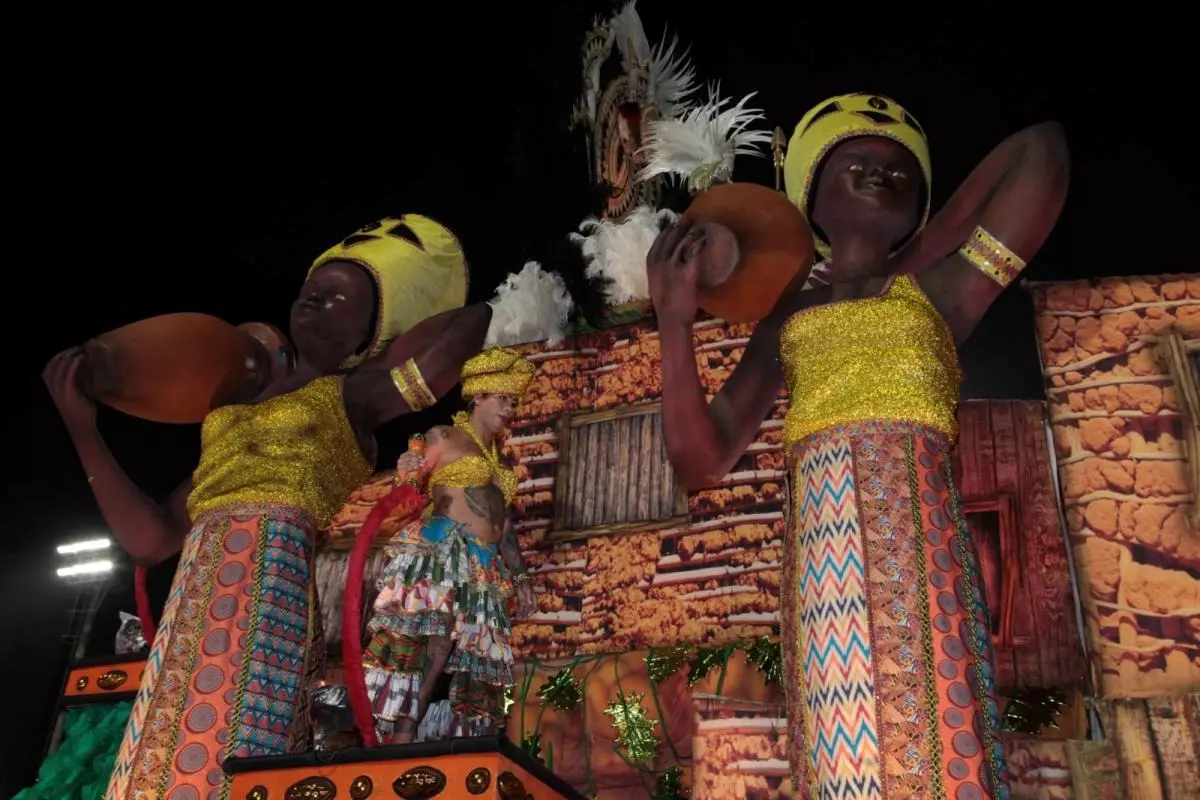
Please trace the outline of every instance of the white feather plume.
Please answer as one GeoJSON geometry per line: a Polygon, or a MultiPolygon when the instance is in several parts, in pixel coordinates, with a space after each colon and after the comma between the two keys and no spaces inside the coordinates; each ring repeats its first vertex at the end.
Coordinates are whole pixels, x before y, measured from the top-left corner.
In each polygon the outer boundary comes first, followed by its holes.
{"type": "Polygon", "coordinates": [[[578,233],[570,233],[570,240],[579,245],[587,265],[585,273],[590,278],[605,279],[605,298],[609,305],[617,305],[649,297],[646,261],[648,252],[663,225],[676,221],[677,215],[669,209],[656,210],[644,205],[633,210],[620,222],[589,217],[580,224],[578,233]]]}
{"type": "Polygon", "coordinates": [[[623,57],[631,65],[645,65],[649,63],[652,53],[650,44],[639,16],[636,11],[636,0],[632,0],[610,19],[609,29],[623,57]]]}
{"type": "Polygon", "coordinates": [[[485,347],[506,346],[547,340],[550,345],[558,344],[564,336],[573,303],[561,276],[545,270],[536,261],[528,261],[519,273],[511,274],[497,290],[495,298],[488,303],[492,308],[492,317],[485,342],[485,347]]]}
{"type": "Polygon", "coordinates": [[[648,67],[647,105],[657,109],[662,118],[676,118],[687,110],[689,97],[696,89],[695,81],[696,71],[688,58],[688,51],[684,49],[676,55],[676,49],[679,44],[678,37],[672,37],[668,44],[665,32],[663,38],[652,51],[648,67]]]}
{"type": "Polygon", "coordinates": [[[741,155],[763,155],[760,145],[770,145],[771,131],[749,127],[754,123],[766,119],[761,109],[747,109],[746,104],[755,94],[749,94],[736,103],[719,97],[719,88],[710,88],[708,103],[687,108],[678,119],[662,119],[651,121],[647,127],[646,143],[642,150],[648,161],[636,179],[643,181],[659,175],[670,175],[685,182],[691,191],[701,191],[716,183],[726,182],[731,179],[735,157],[741,155]]]}
{"type": "Polygon", "coordinates": [[[647,94],[645,105],[656,109],[662,117],[674,118],[685,111],[687,98],[695,89],[695,71],[687,56],[687,50],[676,53],[679,43],[677,36],[668,41],[665,33],[659,44],[652,47],[636,9],[636,0],[632,0],[610,19],[608,26],[610,38],[615,42],[627,65],[644,69],[647,74],[647,94]]]}

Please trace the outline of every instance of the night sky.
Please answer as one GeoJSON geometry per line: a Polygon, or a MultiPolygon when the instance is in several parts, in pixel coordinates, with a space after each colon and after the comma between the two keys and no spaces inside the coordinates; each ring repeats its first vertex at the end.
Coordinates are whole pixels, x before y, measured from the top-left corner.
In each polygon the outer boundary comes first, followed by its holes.
{"type": "MultiPolygon", "coordinates": [[[[6,279],[9,406],[6,416],[0,685],[6,698],[1,796],[30,781],[40,760],[66,663],[65,634],[73,593],[56,583],[54,544],[105,530],[64,429],[39,378],[43,364],[57,351],[129,322],[167,312],[200,310],[236,323],[262,319],[285,327],[289,305],[313,257],[356,228],[383,215],[417,212],[436,217],[459,233],[472,265],[472,300],[486,299],[504,274],[535,258],[551,269],[578,270],[563,240],[593,208],[581,135],[567,133],[567,120],[580,88],[579,45],[593,15],[611,9],[606,3],[568,2],[551,15],[507,10],[471,12],[471,31],[463,32],[460,8],[408,25],[390,46],[363,57],[346,38],[337,52],[236,55],[209,41],[202,52],[120,50],[93,44],[73,51],[82,63],[70,89],[19,88],[14,102],[23,145],[8,152],[27,185],[16,194],[23,231],[6,279]]],[[[994,144],[1026,125],[1053,118],[1065,124],[1074,160],[1070,198],[1055,233],[1026,273],[1032,280],[1196,270],[1190,250],[1196,209],[1195,147],[1179,138],[1191,98],[1171,87],[1195,48],[1182,33],[1012,33],[969,24],[933,23],[919,31],[788,20],[784,11],[671,20],[704,80],[719,80],[726,97],[760,92],[752,102],[789,133],[805,109],[832,94],[869,90],[892,96],[919,119],[932,141],[935,210],[994,144]]],[[[1029,298],[1016,286],[1002,297],[963,351],[966,397],[1041,398],[1029,298]]],[[[146,492],[162,497],[192,469],[198,456],[198,429],[147,424],[102,410],[99,424],[118,460],[146,492]]],[[[434,412],[394,424],[381,434],[381,464],[393,461],[410,429],[430,425],[434,412]]],[[[739,159],[735,179],[772,184],[770,158],[739,159]]],[[[115,628],[115,607],[133,611],[128,570],[107,604],[105,624],[115,628]]],[[[666,3],[642,0],[640,12],[652,41],[660,37],[666,3]]]]}

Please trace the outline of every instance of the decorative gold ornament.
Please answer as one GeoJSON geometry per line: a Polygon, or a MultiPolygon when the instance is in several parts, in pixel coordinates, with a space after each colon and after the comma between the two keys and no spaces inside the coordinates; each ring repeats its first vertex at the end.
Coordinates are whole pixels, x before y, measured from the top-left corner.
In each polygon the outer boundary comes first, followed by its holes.
{"type": "Polygon", "coordinates": [[[89,679],[86,675],[79,678],[75,683],[75,691],[81,691],[85,690],[89,683],[89,679]]]}
{"type": "Polygon", "coordinates": [[[490,772],[487,768],[481,767],[473,770],[469,773],[466,779],[466,787],[468,792],[473,795],[480,795],[487,791],[491,784],[491,777],[490,772]]]}
{"type": "Polygon", "coordinates": [[[267,788],[261,785],[256,785],[246,793],[246,800],[268,800],[269,795],[267,788]]]}
{"type": "Polygon", "coordinates": [[[523,782],[516,775],[511,772],[504,772],[499,777],[497,781],[497,789],[502,800],[524,800],[526,792],[523,782]]]}
{"type": "Polygon", "coordinates": [[[366,800],[370,795],[373,789],[373,781],[368,775],[361,775],[354,779],[349,788],[349,792],[352,800],[366,800]]]}
{"type": "Polygon", "coordinates": [[[97,680],[97,686],[104,691],[111,691],[116,689],[125,684],[128,679],[128,674],[123,670],[110,670],[101,675],[97,680]]]}
{"type": "Polygon", "coordinates": [[[291,785],[286,791],[284,796],[285,800],[334,800],[337,794],[336,785],[329,779],[318,776],[311,776],[291,785]]]}
{"type": "Polygon", "coordinates": [[[1026,266],[1026,262],[981,226],[977,226],[973,231],[970,238],[957,251],[972,265],[1002,287],[1007,287],[1019,276],[1026,266]]]}
{"type": "Polygon", "coordinates": [[[405,800],[429,800],[441,792],[446,787],[446,776],[440,771],[430,766],[418,766],[406,772],[393,782],[392,789],[397,795],[405,800]]]}

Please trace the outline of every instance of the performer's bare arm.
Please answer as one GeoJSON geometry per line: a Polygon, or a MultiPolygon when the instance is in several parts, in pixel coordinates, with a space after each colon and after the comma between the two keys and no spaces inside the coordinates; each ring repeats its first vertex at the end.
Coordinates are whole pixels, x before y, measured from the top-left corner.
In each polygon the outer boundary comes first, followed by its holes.
{"type": "Polygon", "coordinates": [[[1069,183],[1070,157],[1063,129],[1058,123],[1047,122],[1022,130],[1002,142],[972,172],[947,203],[894,262],[894,271],[915,272],[919,284],[945,317],[958,342],[964,341],[1005,287],[982,272],[957,251],[979,226],[1026,262],[1036,254],[1054,228],[1065,202],[1069,183]]]}
{"type": "Polygon", "coordinates": [[[458,383],[463,363],[482,350],[491,318],[491,307],[485,302],[440,314],[424,321],[398,338],[383,352],[346,376],[344,380],[344,395],[348,415],[357,432],[370,433],[391,420],[414,410],[400,393],[391,375],[392,367],[402,367],[411,359],[433,396],[440,399],[458,383]]]}
{"type": "Polygon", "coordinates": [[[154,565],[179,552],[190,523],[185,502],[192,489],[191,478],[185,480],[172,494],[166,503],[155,502],[131,481],[113,457],[96,426],[94,406],[79,388],[77,377],[83,358],[81,348],[73,348],[56,356],[46,367],[43,377],[64,420],[102,514],[121,547],[140,565],[154,565]]]}

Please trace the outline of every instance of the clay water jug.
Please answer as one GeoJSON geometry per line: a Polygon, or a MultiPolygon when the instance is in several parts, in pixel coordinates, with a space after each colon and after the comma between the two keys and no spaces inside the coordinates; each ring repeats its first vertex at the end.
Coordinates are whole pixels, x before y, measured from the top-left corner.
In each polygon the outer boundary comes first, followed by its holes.
{"type": "Polygon", "coordinates": [[[728,183],[715,186],[697,195],[682,217],[700,223],[709,221],[719,223],[733,233],[740,258],[734,263],[726,262],[716,269],[708,264],[702,265],[697,290],[697,305],[707,313],[733,323],[758,322],[770,312],[786,287],[794,280],[805,281],[814,263],[815,245],[809,225],[797,208],[781,193],[764,186],[748,183],[728,183]]]}
{"type": "Polygon", "coordinates": [[[238,328],[216,317],[195,313],[180,313],[158,316],[132,323],[94,338],[83,345],[85,361],[80,374],[81,387],[93,399],[128,414],[155,422],[198,423],[216,406],[251,400],[275,379],[289,374],[295,360],[289,342],[277,329],[264,323],[249,323],[238,328]]]}

